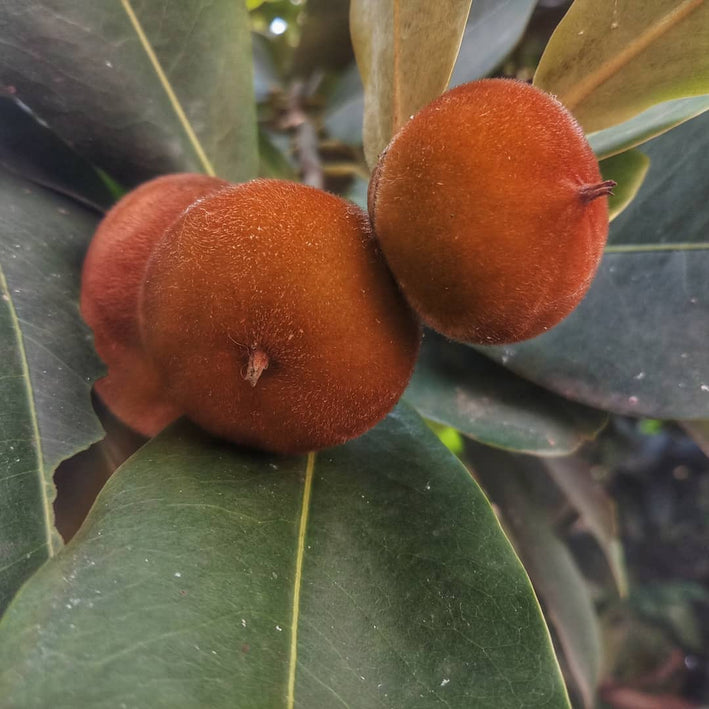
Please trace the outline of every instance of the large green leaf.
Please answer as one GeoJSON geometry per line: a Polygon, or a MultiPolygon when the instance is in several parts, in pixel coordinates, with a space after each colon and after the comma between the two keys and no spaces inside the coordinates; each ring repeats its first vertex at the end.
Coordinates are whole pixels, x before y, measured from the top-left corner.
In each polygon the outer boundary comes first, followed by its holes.
{"type": "Polygon", "coordinates": [[[77,308],[79,272],[85,246],[96,225],[96,217],[71,201],[0,171],[0,281],[3,290],[0,312],[0,474],[0,612],[23,580],[62,545],[52,523],[53,473],[59,462],[99,438],[102,432],[89,403],[91,382],[101,370],[93,352],[88,331],[81,321],[77,308]]]}
{"type": "Polygon", "coordinates": [[[605,413],[575,403],[541,388],[515,375],[463,345],[447,341],[427,331],[417,366],[404,398],[427,418],[452,427],[483,443],[506,449],[546,456],[566,455],[596,436],[607,420],[605,413]]]}
{"type": "Polygon", "coordinates": [[[646,415],[658,418],[706,418],[709,414],[709,278],[709,211],[707,205],[709,178],[705,157],[709,148],[709,114],[704,114],[647,143],[644,149],[651,161],[648,175],[635,200],[611,225],[609,245],[597,276],[589,292],[576,311],[552,331],[520,345],[486,350],[518,373],[564,395],[598,407],[632,415],[646,415]]]}
{"type": "Polygon", "coordinates": [[[371,169],[375,165],[380,152],[385,148],[391,138],[410,117],[445,90],[448,84],[458,51],[472,0],[451,0],[441,3],[421,0],[351,0],[350,27],[355,54],[365,91],[363,141],[366,159],[371,169]]]}
{"type": "Polygon", "coordinates": [[[568,548],[553,529],[548,511],[540,493],[544,482],[544,472],[541,462],[536,458],[511,454],[476,444],[466,446],[466,453],[473,466],[475,474],[501,511],[504,523],[544,605],[546,615],[554,626],[568,666],[579,692],[585,709],[592,709],[601,667],[601,642],[599,625],[588,587],[568,548]]]}
{"type": "Polygon", "coordinates": [[[60,706],[282,707],[445,707],[569,706],[546,630],[525,574],[479,488],[465,470],[410,409],[401,406],[376,429],[349,444],[303,458],[287,459],[248,453],[213,439],[182,423],[145,446],[110,478],[86,522],[72,542],[26,584],[0,625],[0,693],[10,705],[27,707],[60,706]]]}
{"type": "Polygon", "coordinates": [[[709,2],[705,0],[643,0],[639,2],[600,3],[595,0],[576,0],[553,34],[540,61],[534,79],[537,86],[556,95],[573,112],[587,132],[597,131],[625,121],[653,105],[673,99],[709,93],[709,2]]]}
{"type": "Polygon", "coordinates": [[[0,96],[0,166],[40,185],[45,186],[72,197],[92,207],[98,211],[103,211],[113,203],[114,197],[99,174],[92,165],[78,155],[46,126],[39,122],[26,107],[12,97],[0,96]]]}
{"type": "Polygon", "coordinates": [[[160,3],[149,0],[9,0],[0,4],[0,80],[13,87],[14,95],[39,115],[52,129],[86,158],[128,187],[162,172],[203,171],[237,181],[256,175],[257,155],[248,16],[245,3],[228,0],[166,0],[160,3]]]}
{"type": "Polygon", "coordinates": [[[599,159],[610,157],[628,150],[664,133],[680,124],[701,114],[709,109],[709,95],[675,100],[656,105],[625,122],[604,130],[589,134],[587,137],[591,146],[599,159]]]}

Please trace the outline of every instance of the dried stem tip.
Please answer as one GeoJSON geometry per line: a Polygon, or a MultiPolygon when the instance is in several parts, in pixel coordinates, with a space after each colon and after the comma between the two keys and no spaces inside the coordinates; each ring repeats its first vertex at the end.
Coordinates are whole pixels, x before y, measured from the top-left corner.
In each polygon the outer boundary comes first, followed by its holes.
{"type": "Polygon", "coordinates": [[[584,203],[588,203],[602,196],[608,196],[613,194],[612,190],[618,184],[612,180],[605,180],[605,181],[593,184],[587,184],[582,186],[579,191],[580,198],[584,203]]]}
{"type": "Polygon", "coordinates": [[[259,348],[250,349],[246,371],[243,375],[244,379],[253,387],[255,387],[264,370],[268,369],[269,363],[269,357],[264,351],[259,348]]]}

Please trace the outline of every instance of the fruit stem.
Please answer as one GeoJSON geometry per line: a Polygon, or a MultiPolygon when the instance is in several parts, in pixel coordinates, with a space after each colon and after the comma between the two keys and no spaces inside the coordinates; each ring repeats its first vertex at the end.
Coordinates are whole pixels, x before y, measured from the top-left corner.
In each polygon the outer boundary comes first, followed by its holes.
{"type": "Polygon", "coordinates": [[[612,189],[618,184],[612,180],[606,180],[598,183],[584,185],[580,188],[579,193],[581,199],[584,203],[588,203],[602,196],[613,195],[612,189]]]}
{"type": "Polygon", "coordinates": [[[264,370],[268,369],[269,363],[269,357],[261,348],[254,348],[250,350],[248,362],[245,373],[243,373],[243,378],[253,387],[255,387],[264,370]]]}

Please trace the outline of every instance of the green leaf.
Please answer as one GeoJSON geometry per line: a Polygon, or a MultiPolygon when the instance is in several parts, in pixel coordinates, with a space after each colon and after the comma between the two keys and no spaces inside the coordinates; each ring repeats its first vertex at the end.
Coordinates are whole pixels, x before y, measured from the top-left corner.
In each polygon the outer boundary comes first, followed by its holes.
{"type": "Polygon", "coordinates": [[[629,120],[608,129],[589,134],[587,137],[591,146],[599,159],[610,157],[635,147],[709,110],[709,94],[697,97],[680,99],[656,105],[650,108],[629,120]]]}
{"type": "Polygon", "coordinates": [[[38,121],[27,108],[11,97],[0,96],[0,165],[6,169],[40,185],[45,186],[76,199],[100,212],[110,207],[114,200],[111,192],[98,172],[49,129],[38,121]]]}
{"type": "MultiPolygon", "coordinates": [[[[459,51],[449,85],[454,86],[483,77],[495,68],[515,46],[523,33],[535,4],[535,0],[476,0],[471,7],[459,51]]],[[[362,127],[364,107],[364,97],[362,84],[356,65],[344,72],[328,101],[325,119],[325,126],[331,136],[346,143],[357,145],[362,143],[362,127]]]]}
{"type": "Polygon", "coordinates": [[[0,31],[5,39],[0,46],[3,83],[11,85],[16,96],[84,157],[128,187],[161,173],[181,171],[215,172],[227,179],[239,181],[256,175],[257,149],[251,68],[251,52],[248,16],[245,3],[228,0],[168,0],[158,3],[147,0],[107,0],[100,2],[44,0],[9,0],[0,5],[0,31]]]}
{"type": "Polygon", "coordinates": [[[523,34],[536,4],[536,0],[475,0],[472,5],[460,48],[449,85],[454,86],[484,77],[497,67],[516,46],[523,34]]]}
{"type": "Polygon", "coordinates": [[[0,625],[0,695],[13,706],[130,706],[213,707],[413,707],[568,706],[548,635],[526,576],[479,488],[465,470],[410,409],[401,406],[376,429],[349,444],[303,458],[281,458],[249,453],[209,438],[187,424],[179,424],[145,446],[112,476],[76,538],[26,584],[0,625]]]}
{"type": "Polygon", "coordinates": [[[445,3],[433,3],[428,0],[352,0],[350,14],[350,28],[354,50],[365,91],[363,142],[367,162],[371,169],[375,165],[379,154],[408,118],[444,91],[448,84],[458,51],[472,0],[450,0],[445,3]]]}
{"type": "Polygon", "coordinates": [[[646,179],[630,206],[611,224],[609,245],[591,289],[576,311],[550,332],[519,345],[484,350],[519,374],[543,386],[593,406],[625,414],[664,419],[709,418],[709,360],[707,356],[709,309],[709,242],[709,213],[707,206],[709,179],[705,156],[709,150],[709,114],[704,114],[647,143],[644,150],[652,162],[646,179]]]}
{"type": "Polygon", "coordinates": [[[103,434],[89,402],[91,382],[100,372],[100,365],[94,354],[88,331],[80,319],[77,307],[79,272],[85,246],[96,225],[96,217],[72,201],[0,171],[0,283],[3,291],[0,312],[0,399],[3,403],[0,419],[0,612],[24,580],[62,545],[53,525],[52,501],[54,496],[53,473],[59,462],[98,439],[103,434]]]}
{"type": "Polygon", "coordinates": [[[635,197],[643,182],[649,168],[650,162],[646,155],[636,150],[631,150],[600,161],[600,167],[603,178],[614,180],[617,184],[613,191],[613,195],[609,199],[609,219],[613,220],[628,206],[635,197]]]}
{"type": "Polygon", "coordinates": [[[602,486],[593,479],[590,465],[577,456],[544,461],[545,467],[550,476],[564,493],[567,499],[580,514],[583,525],[596,538],[608,563],[620,596],[627,596],[628,586],[622,544],[620,538],[615,503],[602,486]]]}
{"type": "Polygon", "coordinates": [[[646,0],[635,2],[605,4],[590,0],[576,0],[552,36],[541,59],[534,78],[535,85],[557,96],[574,114],[587,132],[598,131],[625,121],[651,106],[668,100],[709,93],[709,3],[704,0],[646,0]]]}
{"type": "Polygon", "coordinates": [[[554,626],[566,660],[586,708],[595,706],[594,699],[601,668],[601,646],[599,625],[587,585],[568,548],[556,534],[552,527],[546,510],[535,494],[535,478],[545,475],[539,459],[510,454],[475,444],[468,446],[467,452],[475,473],[492,499],[500,508],[505,525],[543,603],[546,616],[554,626]]]}
{"type": "Polygon", "coordinates": [[[547,456],[565,455],[573,451],[586,441],[593,439],[606,423],[607,417],[605,413],[577,404],[543,389],[515,375],[465,346],[447,341],[431,332],[427,332],[412,380],[404,396],[426,418],[448,425],[483,443],[501,448],[547,456]]]}

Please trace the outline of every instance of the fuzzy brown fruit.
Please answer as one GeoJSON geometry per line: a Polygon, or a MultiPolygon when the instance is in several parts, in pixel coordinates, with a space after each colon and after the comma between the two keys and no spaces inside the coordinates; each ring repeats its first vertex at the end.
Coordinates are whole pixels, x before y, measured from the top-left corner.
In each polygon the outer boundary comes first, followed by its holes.
{"type": "Polygon", "coordinates": [[[159,177],[140,186],[123,197],[105,216],[92,241],[83,266],[80,308],[84,319],[93,331],[96,350],[108,369],[107,376],[96,382],[96,391],[112,411],[127,425],[144,435],[153,436],[181,413],[165,396],[151,362],[144,356],[138,322],[139,297],[150,253],[167,228],[194,201],[228,185],[223,180],[203,175],[185,173],[159,177]]]}
{"type": "Polygon", "coordinates": [[[555,98],[525,83],[503,79],[487,79],[457,87],[432,102],[406,123],[380,157],[369,191],[369,212],[382,250],[407,299],[428,325],[451,338],[478,344],[503,344],[531,338],[554,326],[574,309],[586,292],[598,266],[607,236],[608,222],[607,198],[614,183],[602,180],[596,159],[575,119],[555,98]]]}
{"type": "Polygon", "coordinates": [[[339,444],[363,433],[385,415],[399,399],[411,375],[420,342],[420,322],[403,300],[374,242],[367,217],[357,206],[314,188],[278,180],[257,180],[223,190],[194,204],[167,231],[150,258],[142,295],[142,339],[171,399],[206,431],[242,444],[282,453],[301,453],[339,444]]]}

